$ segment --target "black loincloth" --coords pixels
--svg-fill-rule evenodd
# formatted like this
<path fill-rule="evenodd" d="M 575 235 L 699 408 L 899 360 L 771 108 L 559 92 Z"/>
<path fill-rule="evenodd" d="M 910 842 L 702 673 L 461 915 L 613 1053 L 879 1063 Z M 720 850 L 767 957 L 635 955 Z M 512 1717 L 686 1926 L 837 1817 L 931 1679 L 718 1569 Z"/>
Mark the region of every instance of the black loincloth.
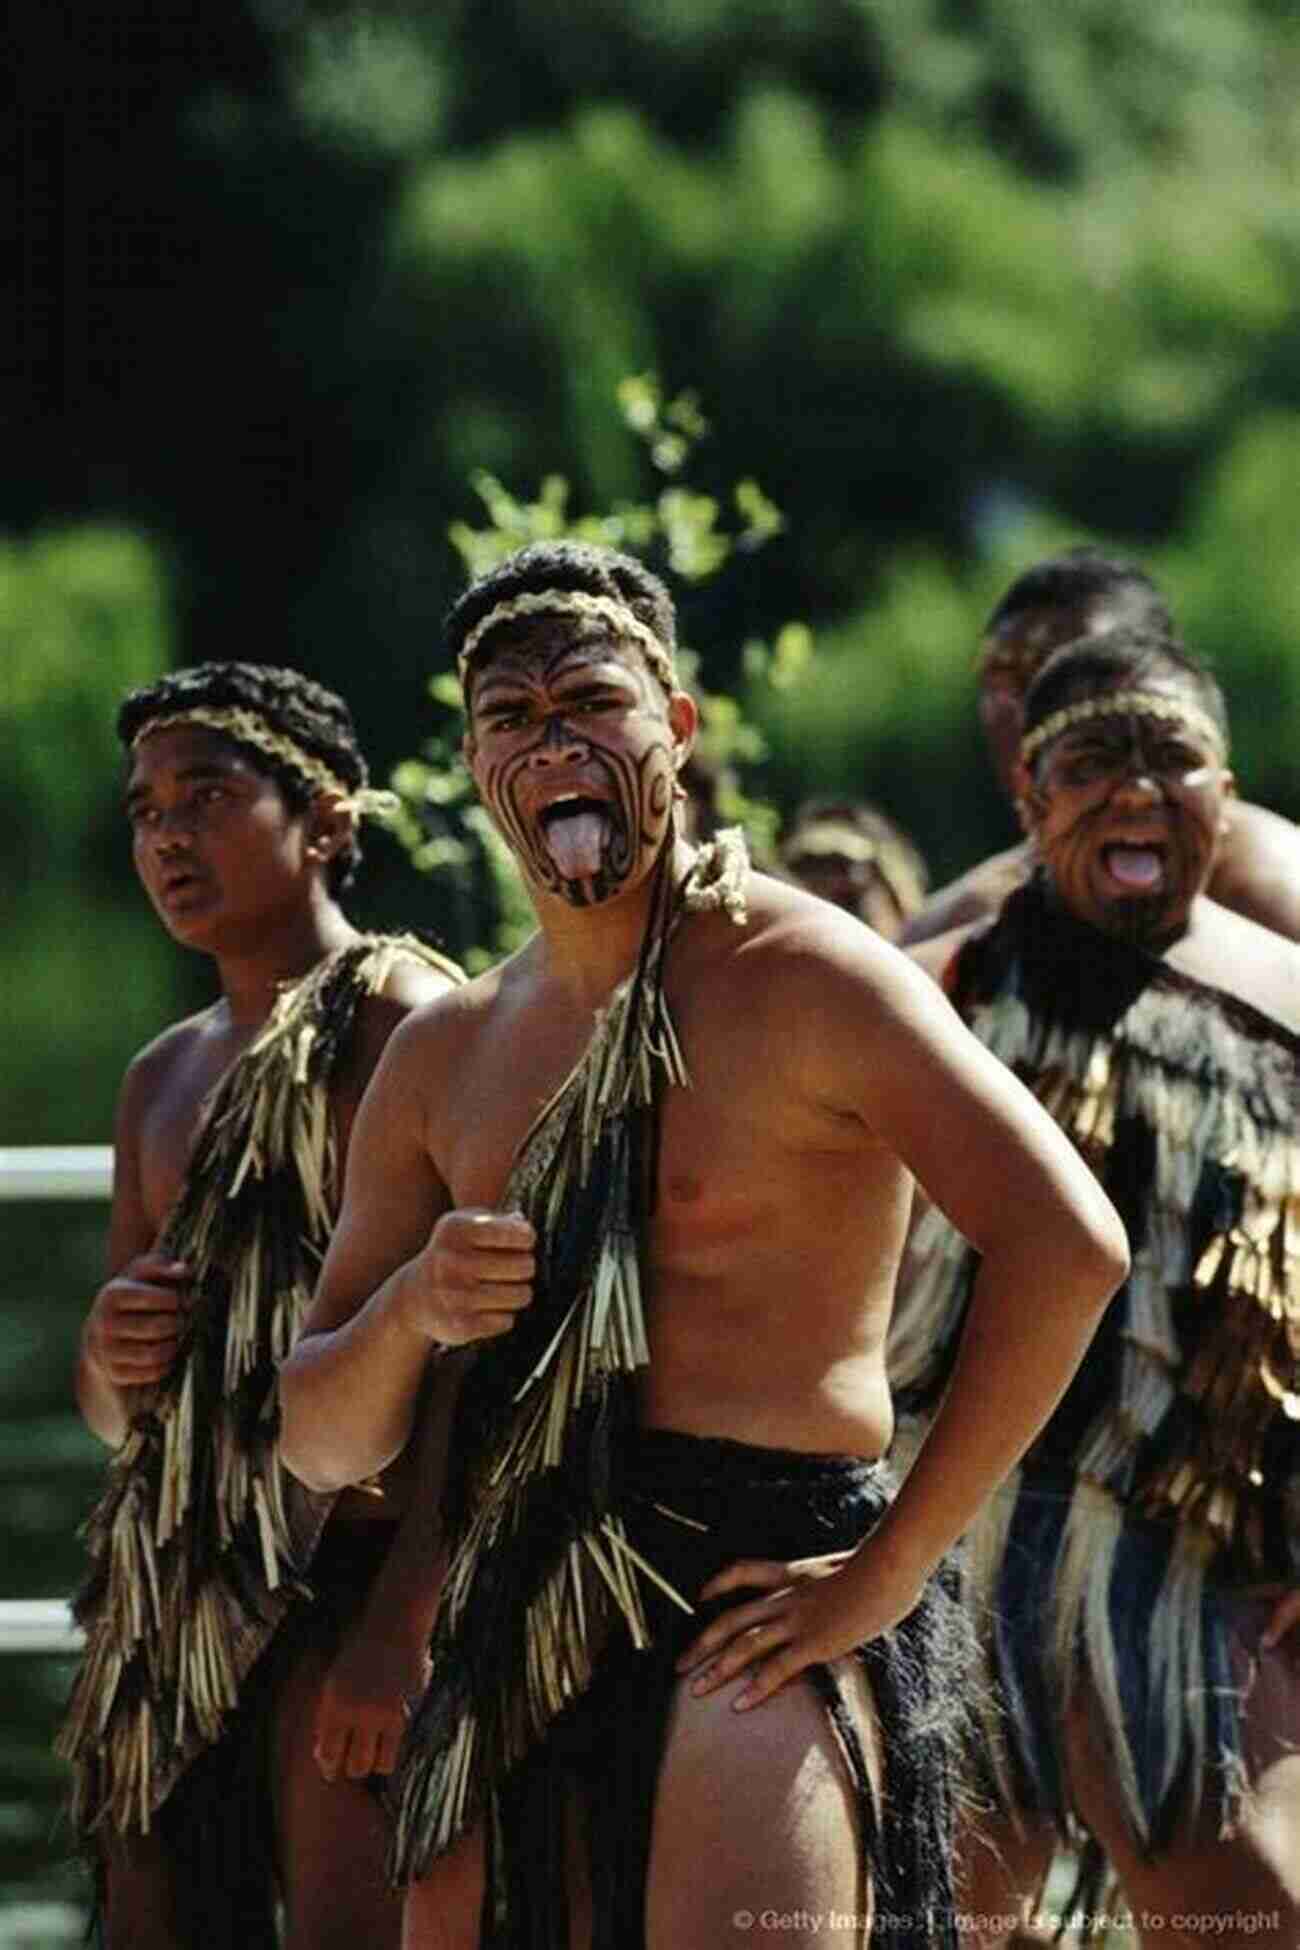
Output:
<path fill-rule="evenodd" d="M 653 1644 L 642 1652 L 622 1633 L 606 1648 L 591 1688 L 502 1783 L 488 1816 L 488 1866 L 482 1950 L 563 1950 L 568 1942 L 564 1813 L 575 1788 L 588 1848 L 594 1912 L 593 1950 L 632 1950 L 642 1942 L 653 1807 L 669 1712 L 680 1681 L 674 1663 L 688 1642 L 728 1603 L 708 1604 L 691 1617 L 654 1590 L 646 1601 Z M 932 1579 L 919 1606 L 894 1631 L 859 1650 L 878 1716 L 884 1773 L 878 1810 L 851 1709 L 831 1668 L 817 1664 L 807 1673 L 835 1729 L 850 1775 L 880 1939 L 943 1945 L 956 1942 L 951 1864 L 953 1813 L 966 1708 L 967 1628 L 947 1575 Z M 856 1546 L 888 1507 L 892 1486 L 887 1468 L 849 1458 L 786 1452 L 663 1431 L 638 1433 L 626 1462 L 621 1502 L 630 1541 L 657 1572 L 688 1600 L 718 1571 L 740 1558 L 798 1559 Z"/>

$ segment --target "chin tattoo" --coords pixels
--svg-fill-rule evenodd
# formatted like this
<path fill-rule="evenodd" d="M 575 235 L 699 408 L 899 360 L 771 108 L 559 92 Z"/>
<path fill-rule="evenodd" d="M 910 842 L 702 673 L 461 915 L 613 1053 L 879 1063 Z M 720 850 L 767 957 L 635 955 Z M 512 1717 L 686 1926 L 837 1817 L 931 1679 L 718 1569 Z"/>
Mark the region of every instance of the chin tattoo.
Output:
<path fill-rule="evenodd" d="M 604 748 L 588 733 L 581 734 L 590 754 L 586 768 L 593 790 L 534 815 L 523 811 L 520 790 L 536 747 L 517 753 L 483 780 L 483 795 L 490 812 L 531 886 L 580 908 L 596 906 L 621 893 L 660 852 L 671 827 L 675 770 L 672 747 L 665 738 L 634 760 Z"/>

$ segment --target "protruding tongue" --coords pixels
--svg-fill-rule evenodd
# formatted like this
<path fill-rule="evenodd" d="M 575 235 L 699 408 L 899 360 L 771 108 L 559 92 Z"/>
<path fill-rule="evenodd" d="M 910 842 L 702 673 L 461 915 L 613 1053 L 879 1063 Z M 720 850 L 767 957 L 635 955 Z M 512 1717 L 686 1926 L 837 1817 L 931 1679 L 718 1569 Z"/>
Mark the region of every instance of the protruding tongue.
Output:
<path fill-rule="evenodd" d="M 601 869 L 603 844 L 608 824 L 607 816 L 600 812 L 582 809 L 551 816 L 544 827 L 546 844 L 560 876 L 565 879 L 593 878 Z"/>
<path fill-rule="evenodd" d="M 1113 845 L 1107 849 L 1107 862 L 1113 878 L 1125 886 L 1141 890 L 1149 890 L 1159 883 L 1163 874 L 1163 864 L 1160 854 L 1153 849 L 1137 846 Z"/>

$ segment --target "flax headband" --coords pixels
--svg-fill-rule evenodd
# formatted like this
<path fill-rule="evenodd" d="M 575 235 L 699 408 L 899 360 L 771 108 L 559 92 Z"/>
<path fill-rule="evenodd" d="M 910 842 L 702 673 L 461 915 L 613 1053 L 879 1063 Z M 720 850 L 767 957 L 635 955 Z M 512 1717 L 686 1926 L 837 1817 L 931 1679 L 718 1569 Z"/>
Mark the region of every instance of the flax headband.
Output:
<path fill-rule="evenodd" d="M 875 862 L 883 851 L 879 843 L 847 825 L 827 821 L 814 823 L 800 829 L 794 837 L 795 842 L 791 857 L 797 859 L 837 855 L 854 862 Z"/>
<path fill-rule="evenodd" d="M 1020 760 L 1026 763 L 1046 744 L 1077 723 L 1105 716 L 1143 716 L 1182 724 L 1209 743 L 1220 761 L 1227 755 L 1224 733 L 1210 715 L 1192 703 L 1141 690 L 1119 690 L 1061 708 L 1048 716 L 1022 739 L 1019 750 Z"/>
<path fill-rule="evenodd" d="M 154 733 L 180 725 L 193 724 L 228 734 L 231 738 L 283 763 L 315 791 L 340 799 L 343 809 L 360 816 L 385 817 L 398 810 L 400 803 L 395 793 L 363 786 L 352 790 L 320 759 L 310 754 L 287 735 L 272 728 L 259 713 L 243 707 L 199 706 L 186 708 L 148 720 L 132 741 L 132 751 Z"/>
<path fill-rule="evenodd" d="M 568 590 L 528 592 L 498 604 L 479 619 L 465 637 L 457 659 L 457 670 L 463 687 L 470 660 L 488 633 L 502 625 L 531 615 L 546 614 L 604 619 L 621 635 L 639 643 L 655 675 L 670 693 L 678 687 L 672 656 L 661 640 L 625 603 L 613 597 Z"/>

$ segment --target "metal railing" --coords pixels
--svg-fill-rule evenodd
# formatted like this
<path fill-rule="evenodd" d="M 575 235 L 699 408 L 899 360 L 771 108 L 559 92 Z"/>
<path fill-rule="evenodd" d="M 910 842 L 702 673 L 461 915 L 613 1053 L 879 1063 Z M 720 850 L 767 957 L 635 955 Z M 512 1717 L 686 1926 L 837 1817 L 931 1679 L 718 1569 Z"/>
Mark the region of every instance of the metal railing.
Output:
<path fill-rule="evenodd" d="M 112 1189 L 112 1148 L 100 1145 L 0 1147 L 0 1201 L 71 1199 L 108 1199 Z M 81 1630 L 73 1623 L 67 1601 L 55 1598 L 0 1601 L 0 1653 L 65 1654 L 77 1652 L 83 1643 Z"/>

